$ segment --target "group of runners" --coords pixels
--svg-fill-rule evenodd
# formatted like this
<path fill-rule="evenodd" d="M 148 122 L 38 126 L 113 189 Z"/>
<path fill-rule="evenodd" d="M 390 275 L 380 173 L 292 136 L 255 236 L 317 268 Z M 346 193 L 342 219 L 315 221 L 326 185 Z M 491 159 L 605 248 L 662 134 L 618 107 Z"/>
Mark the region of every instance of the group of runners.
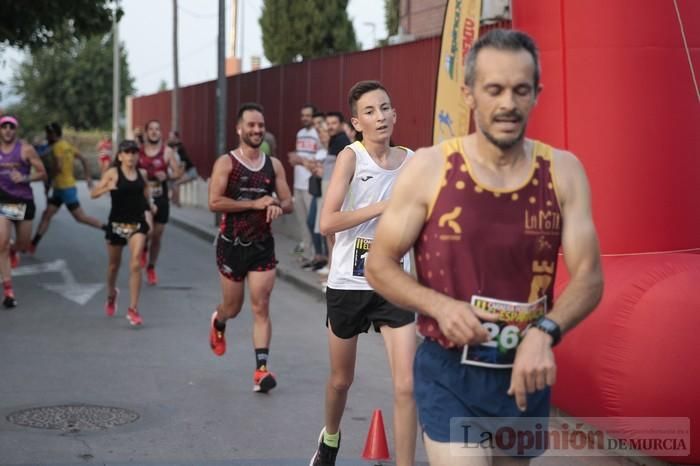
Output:
<path fill-rule="evenodd" d="M 123 248 L 128 245 L 131 253 L 129 286 L 130 292 L 127 320 L 135 327 L 143 323 L 138 307 L 142 269 L 145 268 L 148 285 L 156 285 L 158 281 L 156 270 L 164 230 L 169 218 L 169 181 L 181 180 L 187 169 L 175 151 L 176 145 L 163 143 L 160 122 L 153 120 L 144 125 L 146 135 L 142 143 L 131 140 L 122 141 L 108 164 L 108 146 L 104 140 L 99 146 L 102 177 L 96 184 L 92 181 L 87 161 L 77 148 L 63 138 L 60 125 L 53 123 L 46 127 L 51 163 L 43 163 L 34 148 L 17 137 L 18 118 L 6 114 L 0 120 L 0 272 L 2 276 L 4 292 L 3 305 L 8 308 L 15 307 L 17 302 L 12 285 L 11 270 L 19 264 L 19 253 L 34 254 L 47 231 L 54 216 L 64 204 L 76 221 L 104 231 L 108 255 L 106 314 L 113 317 L 117 309 L 118 290 L 116 284 Z M 81 162 L 91 197 L 96 198 L 110 192 L 111 209 L 106 223 L 85 213 L 80 204 L 74 169 L 75 159 Z M 51 190 L 47 192 L 47 204 L 33 238 L 31 232 L 36 210 L 30 183 L 39 180 L 48 181 L 47 164 L 54 172 L 49 184 Z"/>
<path fill-rule="evenodd" d="M 361 81 L 351 88 L 348 101 L 352 126 L 362 138 L 341 150 L 324 191 L 319 226 L 321 234 L 334 237 L 326 294 L 326 326 L 330 364 L 325 393 L 323 424 L 310 466 L 334 466 L 341 442 L 341 422 L 354 376 L 358 336 L 374 328 L 384 339 L 393 383 L 393 426 L 396 465 L 414 465 L 417 430 L 421 433 L 431 465 L 525 464 L 544 450 L 532 448 L 521 454 L 482 444 L 484 429 L 452 430 L 451 418 L 548 418 L 556 367 L 552 348 L 599 303 L 603 287 L 597 234 L 592 220 L 589 187 L 583 167 L 573 154 L 523 136 L 541 89 L 539 56 L 534 40 L 519 31 L 493 30 L 479 39 L 468 52 L 462 96 L 474 115 L 477 130 L 416 151 L 390 143 L 397 116 L 388 90 L 378 81 Z M 253 391 L 267 393 L 279 383 L 270 367 L 270 297 L 275 281 L 276 255 L 270 222 L 294 210 L 295 203 L 281 161 L 260 150 L 265 134 L 264 108 L 253 103 L 240 106 L 235 127 L 241 144 L 215 161 L 209 186 L 209 209 L 222 215 L 215 251 L 222 297 L 210 320 L 209 343 L 215 356 L 226 353 L 226 327 L 242 311 L 246 279 L 253 317 Z M 79 221 L 105 229 L 109 254 L 107 315 L 116 311 L 116 275 L 124 245 L 130 248 L 130 304 L 127 316 L 133 325 L 142 323 L 137 309 L 142 263 L 148 264 L 148 283 L 156 283 L 155 269 L 164 227 L 168 219 L 167 178 L 182 171 L 172 151 L 162 143 L 159 123 L 147 123 L 143 145 L 131 140 L 120 142 L 113 166 L 107 169 L 91 193 L 94 198 L 110 192 L 113 204 L 106 226 L 82 214 L 68 183 L 60 183 L 46 211 L 47 222 L 63 202 Z M 27 250 L 33 207 L 28 182 L 47 176 L 33 150 L 12 138 L 18 121 L 2 117 L 0 254 L 7 301 L 9 249 Z M 554 303 L 552 295 L 560 248 L 571 279 Z M 454 455 L 454 446 L 473 445 L 471 455 Z M 13 222 L 18 233 L 14 247 L 8 242 Z M 34 246 L 47 230 L 39 228 Z M 14 219 L 7 213 L 22 210 Z"/>

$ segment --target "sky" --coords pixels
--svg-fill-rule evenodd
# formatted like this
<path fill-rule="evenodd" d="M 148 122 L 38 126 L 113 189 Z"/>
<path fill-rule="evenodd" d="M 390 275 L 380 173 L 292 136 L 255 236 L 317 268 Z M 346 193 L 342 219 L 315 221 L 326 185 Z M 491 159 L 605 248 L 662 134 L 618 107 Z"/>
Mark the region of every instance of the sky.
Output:
<path fill-rule="evenodd" d="M 144 95 L 156 92 L 163 80 L 170 89 L 173 80 L 172 23 L 172 0 L 121 0 L 124 15 L 120 23 L 119 37 L 126 48 L 131 75 L 135 78 L 136 95 Z M 178 0 L 179 42 L 179 79 L 182 86 L 216 79 L 217 68 L 216 63 L 218 24 L 218 0 Z M 357 39 L 362 45 L 362 49 L 372 48 L 374 41 L 386 38 L 384 0 L 349 0 L 348 13 L 354 25 Z M 239 44 L 239 54 L 243 56 L 243 72 L 251 70 L 251 56 L 261 56 L 263 68 L 270 65 L 264 58 L 259 20 L 262 9 L 263 0 L 239 0 L 239 27 L 242 31 L 242 40 Z M 14 71 L 23 58 L 23 53 L 13 49 L 4 49 L 0 62 L 0 81 L 9 82 Z M 227 0 L 227 51 L 230 42 L 231 1 Z M 4 104 L 8 104 L 9 91 L 6 84 L 0 91 Z"/>

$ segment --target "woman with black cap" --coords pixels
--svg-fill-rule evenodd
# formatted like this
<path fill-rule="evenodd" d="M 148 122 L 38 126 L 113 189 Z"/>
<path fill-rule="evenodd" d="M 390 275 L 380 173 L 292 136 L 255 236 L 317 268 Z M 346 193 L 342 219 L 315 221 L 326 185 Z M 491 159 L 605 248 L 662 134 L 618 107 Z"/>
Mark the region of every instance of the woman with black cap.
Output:
<path fill-rule="evenodd" d="M 141 274 L 140 254 L 144 247 L 149 226 L 146 221 L 145 210 L 154 210 L 155 206 L 150 197 L 145 171 L 137 168 L 139 148 L 134 140 L 124 140 L 120 144 L 112 167 L 107 170 L 91 193 L 93 199 L 110 191 L 112 203 L 106 230 L 106 236 L 109 262 L 107 276 L 108 297 L 105 306 L 106 315 L 112 317 L 116 313 L 118 292 L 116 281 L 121 261 L 123 247 L 128 244 L 130 251 L 130 276 L 129 280 L 130 302 L 126 317 L 132 326 L 142 325 L 142 319 L 137 309 L 140 288 L 142 279 Z"/>

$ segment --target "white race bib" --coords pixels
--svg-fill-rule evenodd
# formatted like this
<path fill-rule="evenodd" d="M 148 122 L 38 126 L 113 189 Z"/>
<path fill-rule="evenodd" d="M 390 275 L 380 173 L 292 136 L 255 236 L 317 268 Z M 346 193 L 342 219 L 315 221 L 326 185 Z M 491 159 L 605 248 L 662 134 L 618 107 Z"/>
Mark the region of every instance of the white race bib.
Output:
<path fill-rule="evenodd" d="M 20 221 L 24 220 L 26 213 L 27 204 L 23 203 L 0 203 L 0 215 L 7 217 L 11 220 Z"/>
<path fill-rule="evenodd" d="M 125 239 L 129 239 L 135 232 L 139 231 L 140 227 L 140 223 L 129 223 L 111 222 L 112 232 L 116 235 L 120 237 Z"/>
<path fill-rule="evenodd" d="M 471 365 L 493 368 L 501 368 L 505 369 L 512 368 L 517 348 L 521 341 L 526 328 L 535 321 L 547 313 L 547 300 L 545 295 L 531 303 L 520 303 L 473 295 L 471 301 L 471 306 L 491 314 L 497 315 L 499 319 L 495 322 L 483 322 L 482 326 L 490 333 L 490 341 L 477 346 L 464 346 L 461 363 Z"/>
<path fill-rule="evenodd" d="M 364 277 L 365 265 L 366 258 L 373 239 L 358 237 L 355 240 L 354 245 L 353 264 L 352 275 L 359 277 Z"/>

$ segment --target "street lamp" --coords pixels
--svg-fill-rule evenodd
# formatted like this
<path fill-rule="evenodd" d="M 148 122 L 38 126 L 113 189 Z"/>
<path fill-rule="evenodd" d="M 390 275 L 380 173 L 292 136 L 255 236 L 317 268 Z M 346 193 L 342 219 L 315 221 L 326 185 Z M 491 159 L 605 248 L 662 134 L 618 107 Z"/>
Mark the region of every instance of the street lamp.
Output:
<path fill-rule="evenodd" d="M 376 24 L 372 22 L 364 22 L 363 24 L 366 26 L 370 27 L 372 31 L 372 43 L 370 47 L 368 48 L 374 48 L 377 46 L 376 35 Z"/>

